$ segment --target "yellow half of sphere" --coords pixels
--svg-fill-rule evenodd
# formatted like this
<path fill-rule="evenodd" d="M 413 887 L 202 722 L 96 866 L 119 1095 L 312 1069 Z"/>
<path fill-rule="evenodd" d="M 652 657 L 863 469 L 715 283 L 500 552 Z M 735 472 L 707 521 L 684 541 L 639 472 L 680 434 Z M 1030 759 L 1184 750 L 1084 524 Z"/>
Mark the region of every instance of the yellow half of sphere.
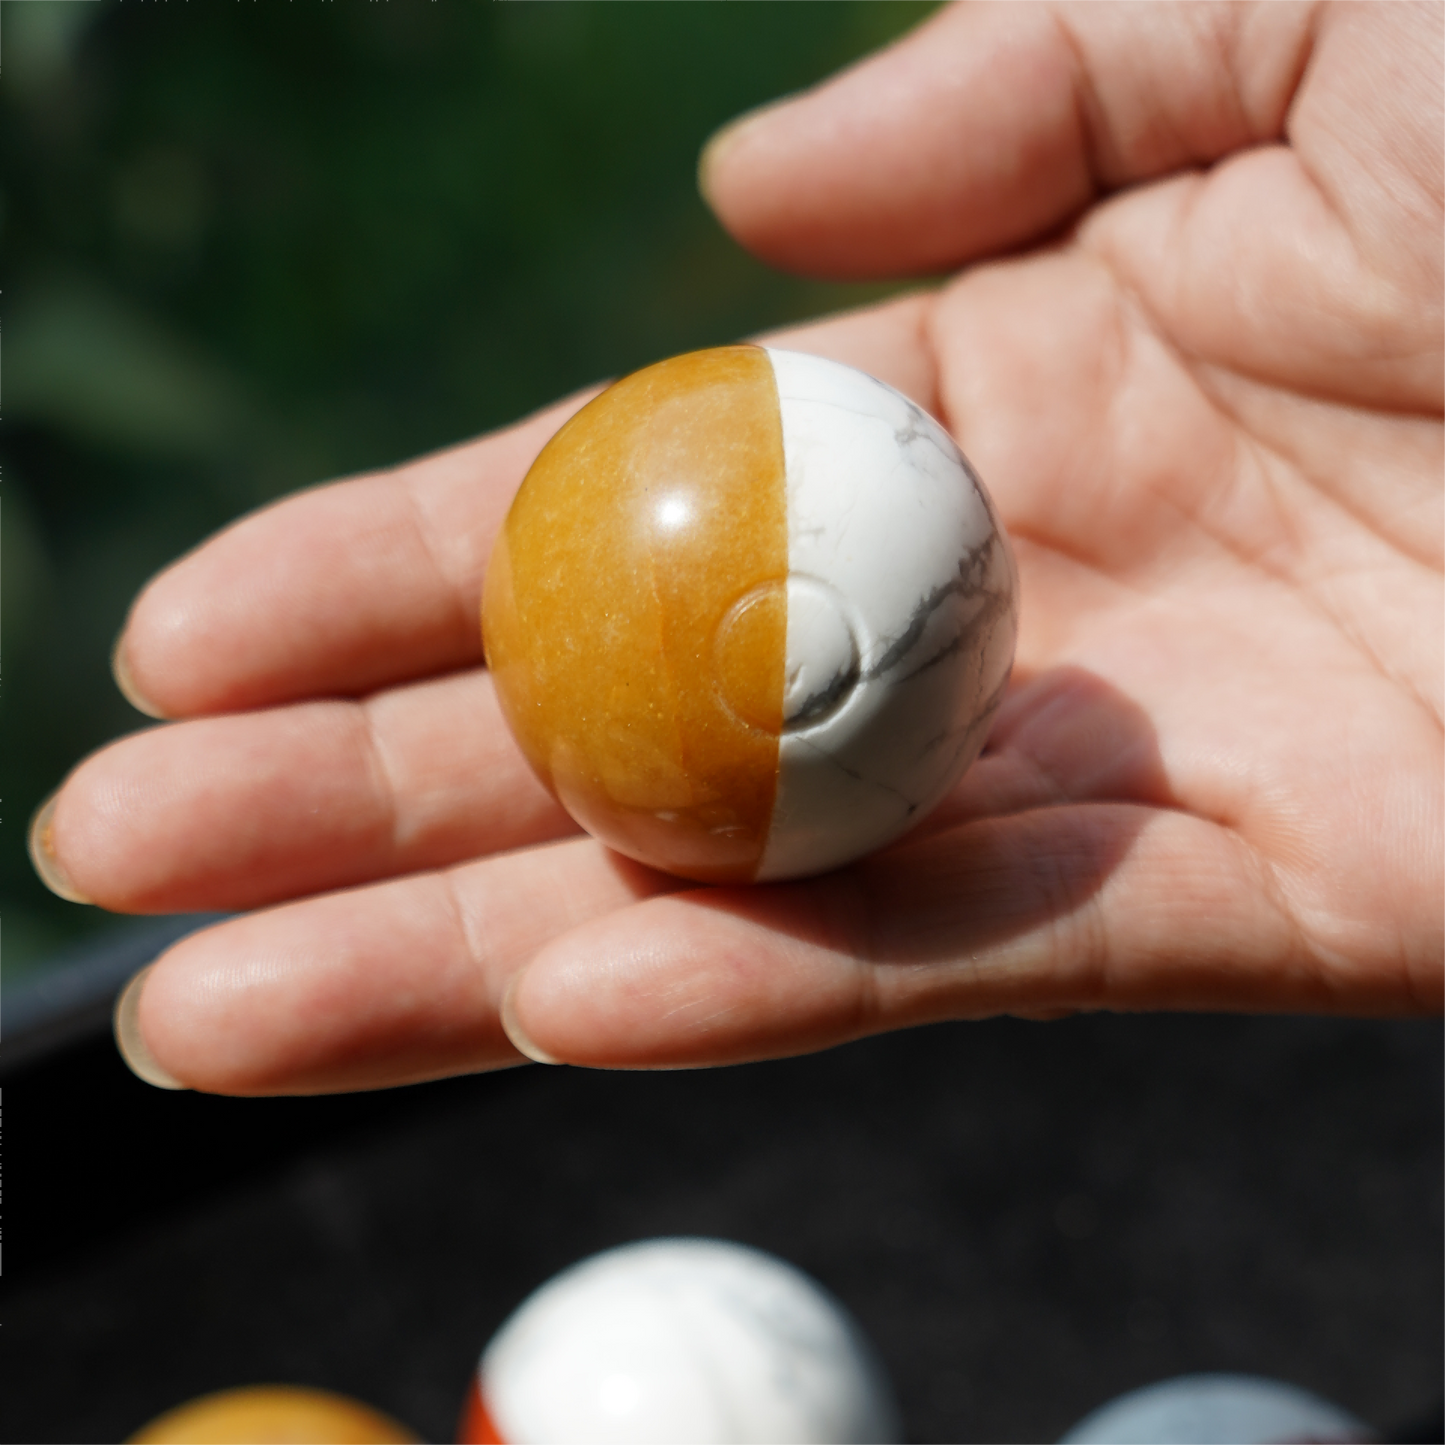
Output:
<path fill-rule="evenodd" d="M 767 838 L 777 784 L 786 652 L 787 505 L 781 416 L 773 367 L 761 347 L 734 346 L 685 355 L 651 366 L 616 383 L 565 424 L 537 458 L 512 507 L 489 564 L 483 606 L 484 643 L 504 712 L 530 763 L 578 822 L 620 852 L 703 882 L 747 881 L 755 875 Z"/>
<path fill-rule="evenodd" d="M 206 1395 L 167 1412 L 130 1437 L 127 1445 L 416 1445 L 419 1437 L 394 1420 L 358 1402 L 327 1391 L 291 1386 L 250 1386 Z"/>

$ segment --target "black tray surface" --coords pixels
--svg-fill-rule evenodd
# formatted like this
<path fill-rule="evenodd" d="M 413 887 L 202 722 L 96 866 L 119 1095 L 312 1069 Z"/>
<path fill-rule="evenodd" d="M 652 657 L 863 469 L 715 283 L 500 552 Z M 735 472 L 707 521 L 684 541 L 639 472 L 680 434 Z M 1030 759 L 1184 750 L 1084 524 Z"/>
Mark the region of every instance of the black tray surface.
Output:
<path fill-rule="evenodd" d="M 1051 1440 L 1112 1395 L 1183 1371 L 1226 1370 L 1272 1375 L 1321 1392 L 1396 1437 L 1438 1407 L 1442 1350 L 1442 1048 L 1438 1023 L 1103 1015 L 1044 1025 L 1005 1020 L 917 1029 L 808 1058 L 708 1072 L 621 1074 L 534 1067 L 365 1096 L 245 1101 L 155 1091 L 131 1078 L 104 1038 L 73 1046 L 6 1077 L 3 1441 L 116 1441 L 158 1412 L 206 1390 L 269 1379 L 334 1387 L 396 1414 L 433 1440 L 451 1440 L 469 1371 L 488 1336 L 531 1289 L 579 1257 L 627 1240 L 670 1234 L 720 1235 L 771 1250 L 811 1272 L 848 1305 L 875 1343 L 897 1387 L 911 1440 Z"/>

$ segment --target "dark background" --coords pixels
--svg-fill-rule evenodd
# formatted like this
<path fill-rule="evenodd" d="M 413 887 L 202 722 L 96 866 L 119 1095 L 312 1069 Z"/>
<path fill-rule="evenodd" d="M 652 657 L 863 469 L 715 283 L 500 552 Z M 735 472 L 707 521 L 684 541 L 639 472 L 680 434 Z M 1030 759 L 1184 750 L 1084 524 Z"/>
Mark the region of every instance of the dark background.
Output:
<path fill-rule="evenodd" d="M 696 154 L 713 129 L 749 107 L 811 83 L 911 26 L 932 7 L 913 4 L 640 5 L 488 4 L 481 0 L 214 0 L 32 0 L 3 6 L 0 72 L 0 224 L 3 234 L 0 502 L 4 555 L 0 863 L 5 978 L 12 983 L 106 918 L 52 898 L 32 875 L 24 850 L 27 818 L 81 755 L 143 721 L 113 689 L 107 658 L 131 597 L 151 573 L 233 517 L 287 491 L 349 472 L 394 463 L 510 421 L 574 388 L 669 355 L 884 294 L 786 278 L 753 261 L 724 235 L 695 193 Z"/>
<path fill-rule="evenodd" d="M 1333 1399 L 1396 1440 L 1439 1441 L 1442 1320 L 1440 1028 L 1433 1023 L 1178 1016 L 942 1025 L 884 1037 L 803 1059 L 714 1071 L 626 1074 L 535 1067 L 375 1094 L 312 1100 L 227 1100 L 155 1091 L 129 1076 L 105 1039 L 5 1080 L 7 1193 L 0 1441 L 111 1441 L 198 1392 L 269 1379 L 331 1387 L 384 1407 L 434 1441 L 451 1439 L 469 1373 L 488 1337 L 531 1289 L 583 1255 L 635 1238 L 694 1232 L 757 1244 L 812 1272 L 856 1314 L 894 1381 L 911 1441 L 1049 1441 L 1115 1394 L 1184 1372 L 1226 1370 L 1283 1378 Z"/>

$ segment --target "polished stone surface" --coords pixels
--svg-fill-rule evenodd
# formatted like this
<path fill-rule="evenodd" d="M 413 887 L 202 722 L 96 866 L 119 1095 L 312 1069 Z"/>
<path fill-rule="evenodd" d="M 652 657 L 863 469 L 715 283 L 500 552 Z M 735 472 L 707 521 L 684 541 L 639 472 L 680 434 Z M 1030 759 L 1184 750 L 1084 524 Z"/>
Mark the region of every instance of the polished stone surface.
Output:
<path fill-rule="evenodd" d="M 714 1445 L 879 1442 L 901 1439 L 896 1405 L 872 1350 L 841 1306 L 807 1276 L 774 1256 L 725 1241 L 688 1238 L 653 1240 L 605 1252 L 571 1267 L 539 1289 L 504 1324 L 480 1361 L 480 1393 L 501 1438 L 529 1445 L 563 1445 L 570 1441 Z"/>
<path fill-rule="evenodd" d="M 483 609 L 485 648 L 506 716 L 533 767 L 581 825 L 620 851 L 678 873 L 711 881 L 742 881 L 755 874 L 772 812 L 781 711 L 783 612 L 768 587 L 787 573 L 782 447 L 770 363 L 759 347 L 732 347 L 674 358 L 621 380 L 569 421 L 542 452 L 516 498 L 489 565 Z"/>
<path fill-rule="evenodd" d="M 780 741 L 778 793 L 759 878 L 780 878 L 824 871 L 890 842 L 926 815 L 980 752 L 1009 676 L 1016 631 L 1016 575 L 1010 551 L 983 488 L 950 436 L 913 402 L 862 372 L 815 356 L 770 350 L 778 388 L 786 464 L 790 580 L 785 705 L 789 720 Z M 852 648 L 839 645 L 845 628 Z"/>
<path fill-rule="evenodd" d="M 544 450 L 521 487 L 489 565 L 483 609 L 484 640 L 505 713 L 532 765 L 581 825 L 623 853 L 687 877 L 720 883 L 801 876 L 829 870 L 899 837 L 943 797 L 981 749 L 1007 680 L 1016 630 L 1016 575 L 1010 551 L 982 486 L 947 433 L 911 401 L 862 372 L 814 356 L 754 347 L 730 347 L 673 358 L 618 382 L 566 424 Z"/>
<path fill-rule="evenodd" d="M 176 1407 L 128 1438 L 128 1445 L 255 1445 L 259 1442 L 285 1442 L 289 1445 L 415 1445 L 418 1437 L 398 1422 L 361 1403 L 327 1391 L 295 1386 L 251 1386 L 213 1393 Z"/>
<path fill-rule="evenodd" d="M 1251 1376 L 1214 1374 L 1178 1377 L 1133 1391 L 1093 1412 L 1065 1435 L 1059 1445 L 1236 1445 L 1246 1441 L 1256 1445 L 1286 1445 L 1290 1442 L 1348 1445 L 1377 1439 L 1370 1427 L 1323 1398 L 1285 1383 Z"/>

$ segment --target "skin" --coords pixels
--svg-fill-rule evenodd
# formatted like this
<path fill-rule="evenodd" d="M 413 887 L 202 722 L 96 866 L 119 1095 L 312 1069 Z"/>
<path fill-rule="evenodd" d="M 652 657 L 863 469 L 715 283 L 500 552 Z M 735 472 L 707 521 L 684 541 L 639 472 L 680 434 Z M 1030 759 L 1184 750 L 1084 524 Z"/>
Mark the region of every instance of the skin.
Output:
<path fill-rule="evenodd" d="M 492 539 L 528 463 L 578 397 L 513 429 L 403 468 L 310 491 L 243 520 L 156 578 L 137 599 L 116 654 L 121 685 L 172 726 L 121 740 L 79 765 L 41 829 L 41 866 L 54 883 L 114 910 L 266 908 L 181 942 L 147 976 L 136 1019 L 154 1061 L 186 1086 L 233 1093 L 311 1092 L 399 1083 L 536 1057 L 599 1066 L 686 1067 L 786 1055 L 929 1020 L 1090 1010 L 1209 1009 L 1408 1015 L 1442 1006 L 1442 12 L 1437 6 L 953 7 L 852 71 L 729 127 L 704 154 L 703 189 L 725 227 L 768 262 L 834 278 L 953 274 L 942 286 L 778 338 L 872 370 L 939 415 L 986 478 L 1017 549 L 1024 604 L 1015 680 L 985 756 L 920 832 L 840 875 L 750 889 L 695 889 L 619 858 L 579 834 L 529 774 L 501 724 L 481 656 L 474 611 Z"/>

